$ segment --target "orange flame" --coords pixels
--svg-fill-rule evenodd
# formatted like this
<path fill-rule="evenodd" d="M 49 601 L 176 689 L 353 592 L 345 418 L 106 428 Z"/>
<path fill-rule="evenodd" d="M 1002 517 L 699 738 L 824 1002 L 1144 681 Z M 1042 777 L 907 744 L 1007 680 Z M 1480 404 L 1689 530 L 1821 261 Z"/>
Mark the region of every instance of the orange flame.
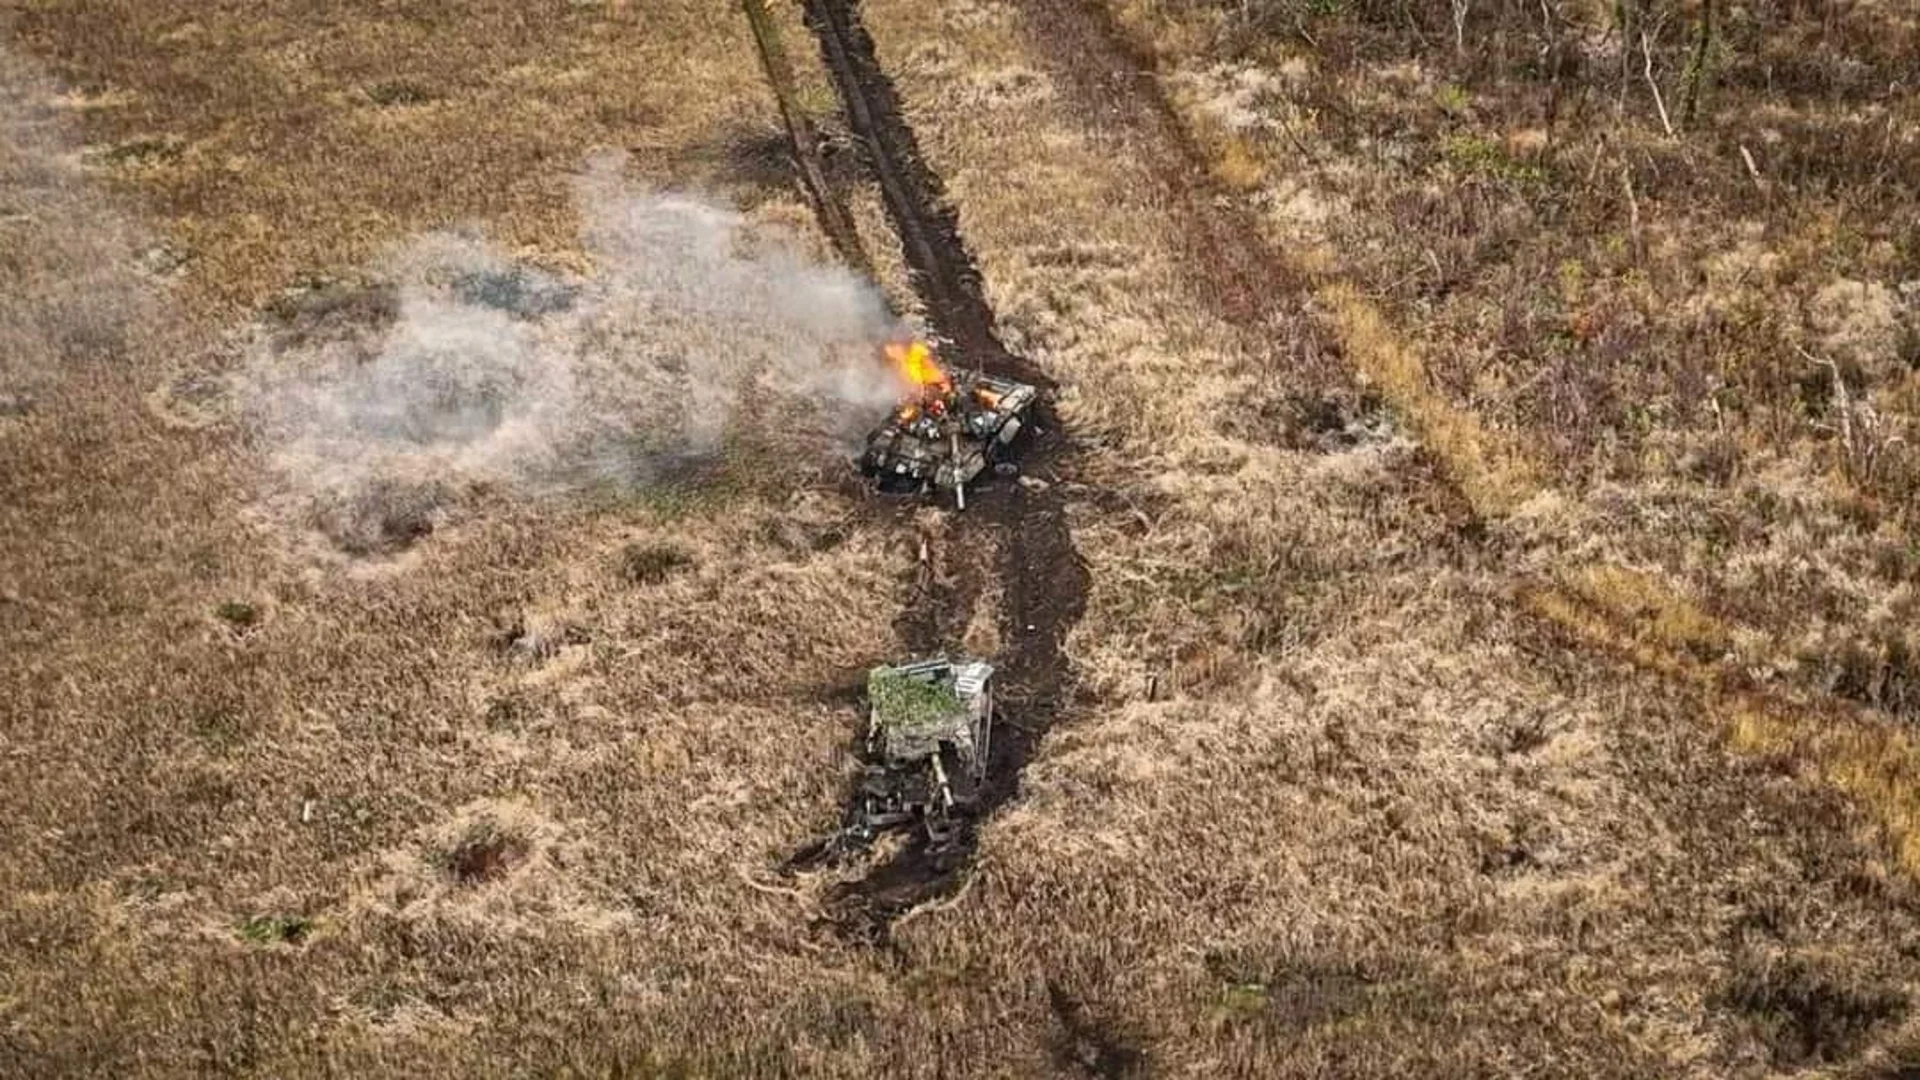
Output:
<path fill-rule="evenodd" d="M 938 362 L 930 346 L 920 340 L 905 344 L 891 343 L 886 346 L 886 354 L 905 380 L 917 388 L 935 390 L 943 394 L 951 389 L 951 379 Z"/>

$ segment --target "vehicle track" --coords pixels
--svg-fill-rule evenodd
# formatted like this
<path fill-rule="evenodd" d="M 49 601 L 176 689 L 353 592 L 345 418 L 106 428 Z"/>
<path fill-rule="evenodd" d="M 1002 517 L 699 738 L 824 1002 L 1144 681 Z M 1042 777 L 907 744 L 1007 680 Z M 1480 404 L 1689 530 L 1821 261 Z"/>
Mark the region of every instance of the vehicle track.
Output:
<path fill-rule="evenodd" d="M 1070 699 L 1074 678 L 1063 648 L 1065 637 L 1084 612 L 1089 578 L 1068 528 L 1065 476 L 1070 475 L 1075 449 L 1043 401 L 1034 411 L 1023 467 L 1046 478 L 1039 484 L 1000 481 L 971 495 L 969 508 L 951 522 L 940 558 L 952 562 L 946 577 L 961 584 L 916 589 L 908 604 L 938 605 L 952 599 L 970 609 L 973 591 L 964 579 L 989 566 L 1002 589 L 998 623 L 1004 650 L 998 680 L 1003 721 L 996 726 L 986 787 L 959 840 L 936 852 L 916 842 L 833 898 L 844 928 L 883 943 L 894 918 L 921 904 L 948 894 L 960 886 L 978 841 L 977 828 L 1017 792 L 1021 772 Z M 960 234 L 957 210 L 947 202 L 940 179 L 924 160 L 860 18 L 856 0 L 805 0 L 806 23 L 818 39 L 823 60 L 903 248 L 911 282 L 933 327 L 955 346 L 948 360 L 1051 389 L 1054 384 L 1038 366 L 1009 352 L 999 340 L 980 274 Z M 966 623 L 934 610 L 905 612 L 895 625 L 916 652 L 950 648 Z"/>
<path fill-rule="evenodd" d="M 901 115 L 897 94 L 878 62 L 873 41 L 861 23 L 856 0 L 804 0 L 805 22 L 819 40 L 822 57 L 851 131 L 859 141 L 863 162 L 879 187 L 888 218 L 902 245 L 911 285 L 922 300 L 928 320 L 974 364 L 1018 378 L 1036 374 L 1029 365 L 1014 364 L 996 337 L 994 314 L 985 299 L 980 276 L 960 234 L 957 211 L 945 198 L 944 185 L 921 156 L 914 136 Z"/>
<path fill-rule="evenodd" d="M 1144 166 L 1161 191 L 1158 201 L 1174 214 L 1186 265 L 1204 286 L 1209 299 L 1230 324 L 1252 330 L 1271 331 L 1300 310 L 1299 299 L 1311 292 L 1303 276 L 1261 240 L 1257 219 L 1241 200 L 1220 198 L 1201 152 L 1161 91 L 1149 59 L 1138 54 L 1115 25 L 1101 0 L 1020 0 L 1026 27 L 1057 84 L 1066 90 L 1101 137 L 1118 143 L 1115 150 Z"/>
<path fill-rule="evenodd" d="M 776 101 L 788 139 L 795 169 L 821 228 L 843 262 L 851 268 L 871 278 L 874 272 L 860 241 L 858 231 L 841 192 L 835 187 L 824 168 L 819 136 L 805 111 L 798 104 L 794 76 L 778 31 L 762 0 L 742 0 L 742 7 L 754 36 L 764 72 Z"/>
<path fill-rule="evenodd" d="M 1157 190 L 1151 201 L 1173 220 L 1168 232 L 1187 280 L 1193 283 L 1195 302 L 1211 310 L 1240 335 L 1241 352 L 1258 360 L 1264 374 L 1282 374 L 1295 391 L 1329 400 L 1358 397 L 1353 374 L 1338 349 L 1319 342 L 1310 303 L 1316 281 L 1262 239 L 1262 224 L 1246 201 L 1223 190 L 1213 176 L 1206 152 L 1198 146 L 1160 87 L 1151 58 L 1141 53 L 1115 24 L 1103 0 L 1017 0 L 1024 25 L 1047 72 L 1110 155 L 1138 164 Z"/>
<path fill-rule="evenodd" d="M 954 649 L 965 635 L 988 579 L 996 575 L 990 553 L 966 544 L 956 545 L 945 542 L 945 538 L 922 531 L 917 538 L 916 568 L 904 594 L 901 610 L 893 626 L 904 649 L 912 655 L 924 655 Z"/>

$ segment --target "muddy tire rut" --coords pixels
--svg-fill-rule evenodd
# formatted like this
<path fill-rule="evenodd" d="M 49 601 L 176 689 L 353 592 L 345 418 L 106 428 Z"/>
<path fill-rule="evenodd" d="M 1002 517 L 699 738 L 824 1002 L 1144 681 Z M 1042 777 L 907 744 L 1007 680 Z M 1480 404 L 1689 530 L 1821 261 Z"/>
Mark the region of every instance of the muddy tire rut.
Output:
<path fill-rule="evenodd" d="M 842 930 L 883 943 L 893 921 L 908 910 L 960 888 L 978 844 L 978 828 L 1017 793 L 1021 773 L 1046 733 L 1068 708 L 1074 677 L 1064 651 L 1064 640 L 1085 610 L 1089 576 L 1069 531 L 1066 493 L 1077 451 L 1044 401 L 1035 411 L 1021 459 L 1024 471 L 1047 477 L 1042 484 L 1000 479 L 969 493 L 968 509 L 951 517 L 937 539 L 916 537 L 927 544 L 927 560 L 916 560 L 895 627 L 903 649 L 914 655 L 955 651 L 989 578 L 999 585 L 1000 705 L 986 787 L 959 840 L 934 852 L 917 838 L 891 859 L 838 890 L 830 902 Z M 1055 385 L 1036 365 L 1009 352 L 999 339 L 980 273 L 961 236 L 957 209 L 947 201 L 943 183 L 921 154 L 853 0 L 805 0 L 805 15 L 868 172 L 880 190 L 888 218 L 901 243 L 911 282 L 934 329 L 954 345 L 947 360 L 1050 389 Z"/>

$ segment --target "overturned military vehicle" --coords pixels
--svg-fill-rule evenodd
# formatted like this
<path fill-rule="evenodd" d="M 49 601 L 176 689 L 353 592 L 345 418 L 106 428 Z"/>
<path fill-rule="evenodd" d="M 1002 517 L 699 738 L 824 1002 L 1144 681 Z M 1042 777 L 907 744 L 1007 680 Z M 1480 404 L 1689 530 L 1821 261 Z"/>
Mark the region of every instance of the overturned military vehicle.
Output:
<path fill-rule="evenodd" d="M 1025 426 L 1038 392 L 1033 386 L 979 372 L 950 373 L 941 366 L 928 343 L 917 341 L 887 345 L 886 353 L 911 391 L 868 440 L 860 467 L 885 490 L 897 492 L 952 491 L 958 508 L 965 509 L 965 487 L 990 466 L 1003 475 L 1017 471 L 1010 449 Z"/>
<path fill-rule="evenodd" d="M 903 827 L 919 828 L 936 848 L 954 839 L 986 780 L 993 712 L 993 666 L 981 660 L 938 658 L 871 669 L 867 680 L 868 722 L 861 769 L 838 845 L 842 850 L 863 846 L 884 832 Z"/>

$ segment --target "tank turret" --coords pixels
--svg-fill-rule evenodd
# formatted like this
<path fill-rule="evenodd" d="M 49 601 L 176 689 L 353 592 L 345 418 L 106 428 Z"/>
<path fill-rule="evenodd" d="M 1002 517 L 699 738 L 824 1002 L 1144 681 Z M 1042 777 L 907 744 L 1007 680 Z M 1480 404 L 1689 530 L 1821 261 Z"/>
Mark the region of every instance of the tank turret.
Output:
<path fill-rule="evenodd" d="M 980 372 L 949 372 L 939 364 L 930 345 L 919 341 L 888 346 L 887 354 L 912 391 L 869 436 L 860 467 L 885 490 L 900 492 L 951 491 L 958 507 L 965 509 L 965 488 L 990 466 L 1003 475 L 1017 470 L 1010 449 L 1025 426 L 1038 392 L 1033 386 Z"/>

